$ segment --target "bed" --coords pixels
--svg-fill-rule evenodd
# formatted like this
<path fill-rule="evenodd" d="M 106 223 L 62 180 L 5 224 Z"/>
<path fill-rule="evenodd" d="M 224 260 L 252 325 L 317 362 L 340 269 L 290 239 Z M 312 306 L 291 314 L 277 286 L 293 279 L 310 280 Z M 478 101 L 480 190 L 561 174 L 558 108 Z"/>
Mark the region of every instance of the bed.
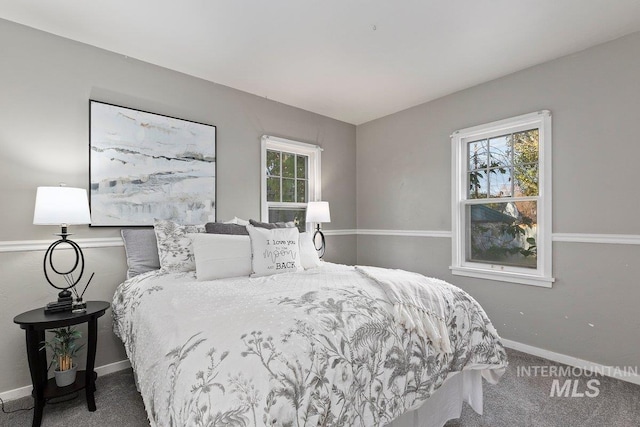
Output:
<path fill-rule="evenodd" d="M 467 293 L 442 281 L 403 271 L 341 265 L 314 261 L 314 267 L 259 277 L 240 276 L 203 280 L 199 271 L 152 270 L 128 279 L 117 288 L 113 301 L 114 331 L 124 344 L 152 426 L 347 426 L 440 427 L 449 419 L 459 417 L 463 399 L 478 412 L 482 412 L 482 377 L 495 384 L 504 371 L 508 361 L 499 337 L 482 308 Z"/>

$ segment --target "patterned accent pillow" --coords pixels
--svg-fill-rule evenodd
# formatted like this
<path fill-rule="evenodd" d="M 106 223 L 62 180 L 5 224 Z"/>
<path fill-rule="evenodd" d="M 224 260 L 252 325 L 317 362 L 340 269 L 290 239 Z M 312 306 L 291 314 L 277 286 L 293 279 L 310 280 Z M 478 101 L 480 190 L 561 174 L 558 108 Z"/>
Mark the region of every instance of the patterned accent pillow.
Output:
<path fill-rule="evenodd" d="M 252 262 L 253 277 L 266 276 L 281 273 L 300 271 L 302 268 L 300 261 L 299 244 L 299 233 L 297 228 L 282 228 L 268 229 L 256 227 L 249 225 L 246 226 L 251 240 Z"/>
<path fill-rule="evenodd" d="M 154 229 L 156 236 L 158 248 L 158 254 L 162 273 L 177 272 L 194 271 L 196 267 L 191 238 L 186 235 L 189 233 L 205 233 L 204 225 L 190 225 L 184 226 L 168 220 L 157 220 L 154 224 Z"/>

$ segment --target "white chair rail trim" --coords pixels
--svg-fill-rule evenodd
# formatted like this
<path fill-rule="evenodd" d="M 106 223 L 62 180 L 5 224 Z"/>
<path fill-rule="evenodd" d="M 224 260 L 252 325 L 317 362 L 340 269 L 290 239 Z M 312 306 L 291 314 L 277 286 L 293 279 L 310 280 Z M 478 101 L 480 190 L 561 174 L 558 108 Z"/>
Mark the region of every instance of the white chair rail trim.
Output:
<path fill-rule="evenodd" d="M 452 231 L 423 230 L 400 230 L 378 229 L 358 229 L 357 232 L 358 235 L 371 235 L 394 236 L 421 237 L 452 238 Z"/>
<path fill-rule="evenodd" d="M 44 251 L 54 242 L 55 238 L 48 240 L 32 240 L 10 241 L 0 241 L 0 252 L 13 252 L 36 251 Z M 111 237 L 109 238 L 82 238 L 74 239 L 72 240 L 83 248 L 93 248 L 112 247 L 125 246 L 121 237 Z M 61 245 L 59 249 L 70 249 L 69 245 Z"/>
<path fill-rule="evenodd" d="M 614 234 L 575 233 L 574 233 L 552 233 L 552 241 L 556 242 L 579 243 L 608 244 L 640 245 L 640 235 Z M 358 229 L 355 234 L 362 235 L 402 236 L 413 237 L 428 237 L 451 238 L 453 234 L 449 231 L 419 230 L 404 230 Z"/>
<path fill-rule="evenodd" d="M 553 233 L 552 238 L 553 242 L 587 243 L 610 244 L 640 245 L 640 235 L 612 234 L 597 234 L 575 233 Z"/>
<path fill-rule="evenodd" d="M 614 234 L 561 233 L 553 233 L 552 238 L 553 242 L 574 243 L 607 244 L 640 245 L 640 235 Z M 445 238 L 451 238 L 452 234 L 450 231 L 434 230 L 402 230 L 380 229 L 342 229 L 340 230 L 322 230 L 326 236 L 337 236 L 360 235 L 414 237 Z M 0 252 L 45 251 L 53 241 L 53 238 L 49 240 L 34 240 L 0 241 Z M 121 237 L 111 237 L 107 238 L 84 238 L 72 239 L 83 248 L 122 247 L 123 243 Z"/>

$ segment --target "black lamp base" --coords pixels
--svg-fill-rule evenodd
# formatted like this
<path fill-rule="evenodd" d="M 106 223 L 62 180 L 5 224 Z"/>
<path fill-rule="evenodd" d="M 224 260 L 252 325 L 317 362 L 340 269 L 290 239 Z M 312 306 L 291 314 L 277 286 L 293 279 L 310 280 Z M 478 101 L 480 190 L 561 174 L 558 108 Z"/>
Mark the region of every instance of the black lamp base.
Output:
<path fill-rule="evenodd" d="M 44 275 L 50 285 L 59 290 L 57 301 L 48 303 L 45 309 L 45 313 L 50 313 L 72 311 L 73 297 L 71 289 L 75 287 L 82 277 L 84 270 L 84 257 L 81 249 L 78 244 L 68 238 L 69 234 L 67 230 L 66 224 L 62 224 L 61 233 L 58 234 L 61 238 L 50 245 L 45 254 L 43 265 Z M 58 270 L 54 265 L 53 260 L 53 252 L 60 244 L 65 244 L 71 247 L 75 254 L 75 261 L 72 267 L 67 271 Z M 50 276 L 50 271 L 64 277 L 66 282 L 63 286 L 56 285 Z M 74 280 L 73 274 L 79 267 L 79 272 L 78 277 Z"/>
<path fill-rule="evenodd" d="M 326 244 L 324 235 L 320 229 L 320 225 L 318 224 L 315 232 L 313 236 L 313 240 L 314 246 L 317 252 L 318 252 L 319 258 L 323 258 L 325 251 L 325 246 Z M 316 244 L 316 236 L 320 235 L 320 245 L 319 248 Z"/>

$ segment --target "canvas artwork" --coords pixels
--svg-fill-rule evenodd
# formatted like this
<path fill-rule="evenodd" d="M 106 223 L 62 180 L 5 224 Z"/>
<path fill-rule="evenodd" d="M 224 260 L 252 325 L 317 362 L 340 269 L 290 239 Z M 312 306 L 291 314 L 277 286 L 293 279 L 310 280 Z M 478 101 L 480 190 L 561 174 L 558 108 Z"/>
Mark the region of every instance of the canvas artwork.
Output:
<path fill-rule="evenodd" d="M 194 122 L 94 101 L 90 101 L 90 198 L 92 226 L 152 226 L 155 220 L 170 220 L 187 225 L 215 221 L 216 137 L 216 127 Z"/>

